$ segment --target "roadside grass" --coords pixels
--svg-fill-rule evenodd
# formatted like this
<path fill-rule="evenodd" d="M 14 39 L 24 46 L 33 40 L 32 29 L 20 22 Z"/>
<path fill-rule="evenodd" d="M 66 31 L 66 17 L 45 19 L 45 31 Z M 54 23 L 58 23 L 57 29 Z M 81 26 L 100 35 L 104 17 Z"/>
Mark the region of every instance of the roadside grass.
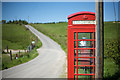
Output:
<path fill-rule="evenodd" d="M 67 27 L 68 23 L 66 22 L 62 23 L 50 24 L 31 24 L 31 26 L 32 26 L 38 30 L 39 31 L 50 37 L 52 39 L 61 45 L 62 49 L 66 52 L 67 52 Z"/>
<path fill-rule="evenodd" d="M 32 26 L 38 30 L 39 31 L 43 33 L 51 38 L 60 44 L 63 49 L 66 53 L 67 56 L 67 27 L 68 23 L 66 22 L 64 23 L 48 24 L 31 24 L 31 26 Z M 116 74 L 117 76 L 120 75 L 120 73 L 118 73 L 120 70 L 119 65 L 115 63 L 115 61 L 111 58 L 104 58 L 104 77 L 106 80 L 110 78 L 109 77 L 112 79 L 115 77 L 112 77 Z M 117 23 L 109 22 L 105 22 L 104 25 L 104 44 L 107 44 L 108 41 L 105 40 L 118 40 L 118 38 L 120 35 L 118 33 L 119 28 L 118 28 L 117 24 L 118 25 Z M 104 49 L 104 54 L 106 51 L 106 49 Z"/>
<path fill-rule="evenodd" d="M 40 40 L 38 40 L 38 38 L 33 34 L 31 33 L 33 32 L 28 31 L 30 30 L 25 27 L 23 26 L 25 25 L 11 24 L 3 24 L 2 27 L 2 48 L 3 50 L 7 48 L 6 47 L 7 45 L 9 49 L 16 49 L 20 50 L 23 49 L 21 50 L 25 49 L 24 50 L 28 49 L 28 46 L 30 46 L 32 41 L 35 41 L 35 48 L 29 53 L 25 52 L 27 53 L 20 53 L 21 56 L 17 59 L 15 59 L 15 55 L 17 54 L 12 54 L 12 59 L 13 59 L 11 62 L 10 58 L 9 53 L 4 53 L 3 51 L 2 56 L 2 71 L 3 69 L 7 69 L 9 68 L 17 65 L 20 64 L 27 62 L 33 59 L 38 56 L 37 50 L 36 49 L 42 46 L 42 44 Z M 17 53 L 18 55 L 20 54 L 18 53 Z"/>
<path fill-rule="evenodd" d="M 111 77 L 119 71 L 119 65 L 116 65 L 115 61 L 112 58 L 106 58 L 106 59 L 104 59 L 104 77 L 106 80 L 109 80 L 110 77 Z M 113 80 L 113 78 L 110 79 Z M 117 76 L 117 75 L 116 75 Z M 116 78 L 117 78 L 117 77 Z M 117 80 L 117 79 L 116 80 Z"/>
<path fill-rule="evenodd" d="M 119 58 L 117 59 L 120 60 L 119 47 L 120 43 L 119 45 L 120 38 L 119 40 L 120 36 L 119 34 L 120 26 L 117 25 L 120 25 L 120 23 L 106 22 L 104 22 L 104 53 L 105 57 L 106 57 L 104 60 L 104 80 L 120 80 L 120 64 L 118 64 L 119 61 L 118 62 L 116 58 L 115 60 L 111 57 Z M 109 54 L 109 58 L 107 57 L 106 56 L 108 56 Z"/>
<path fill-rule="evenodd" d="M 120 25 L 120 23 L 106 22 L 104 22 L 104 37 L 105 41 L 107 39 L 117 39 L 118 40 L 120 36 L 119 33 L 119 29 L 120 29 L 118 25 Z"/>
<path fill-rule="evenodd" d="M 28 30 L 23 26 L 25 25 L 11 24 L 3 24 L 2 27 L 2 41 L 3 45 L 2 43 L 2 49 L 5 49 L 7 45 L 9 49 L 26 49 L 29 44 L 30 46 L 30 43 L 33 42 L 31 41 L 36 39 L 34 35 Z"/>
<path fill-rule="evenodd" d="M 52 24 L 53 23 L 49 24 L 31 24 L 31 26 L 32 26 L 38 30 L 39 31 L 43 33 L 51 38 L 60 44 L 64 51 L 67 53 L 67 27 L 68 23 L 66 22 L 62 22 L 64 23 L 60 23 Z M 105 22 L 104 25 L 104 42 L 105 44 L 106 40 L 110 39 L 111 41 L 111 39 L 115 40 L 118 39 L 119 35 L 120 36 L 118 33 L 118 25 L 117 27 L 118 24 L 111 22 Z"/>
<path fill-rule="evenodd" d="M 10 57 L 9 55 L 11 54 L 2 54 L 2 70 L 7 69 L 20 64 L 27 62 L 33 59 L 38 56 L 37 48 L 38 48 L 42 46 L 42 44 L 39 39 L 38 43 L 37 43 L 35 48 L 30 52 L 22 53 L 24 52 L 20 53 L 20 57 L 18 56 L 18 59 L 16 59 L 15 60 L 16 54 L 12 54 L 12 59 L 13 59 L 11 62 Z M 17 53 L 18 54 L 19 56 L 19 53 Z"/>
<path fill-rule="evenodd" d="M 9 56 L 5 54 L 2 55 L 2 71 L 4 69 L 8 69 L 8 68 L 21 64 L 31 60 L 37 56 L 39 54 L 34 50 L 30 53 L 23 53 L 25 54 L 21 53 L 25 56 L 23 56 L 17 59 L 16 60 L 14 56 L 12 61 L 10 60 L 10 56 Z"/>

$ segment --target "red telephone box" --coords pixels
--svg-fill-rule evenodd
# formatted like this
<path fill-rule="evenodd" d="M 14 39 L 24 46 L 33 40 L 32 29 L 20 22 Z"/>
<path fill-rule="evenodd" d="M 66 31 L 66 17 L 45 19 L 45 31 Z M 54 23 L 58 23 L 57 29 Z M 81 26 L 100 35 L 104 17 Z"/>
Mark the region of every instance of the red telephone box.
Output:
<path fill-rule="evenodd" d="M 68 78 L 74 78 L 76 80 L 79 78 L 87 78 L 94 79 L 95 77 L 95 13 L 93 12 L 79 12 L 72 14 L 68 16 L 68 21 L 67 36 L 68 36 L 67 39 L 67 52 L 68 50 L 67 54 L 68 58 L 67 56 L 68 66 L 68 75 L 67 73 Z"/>

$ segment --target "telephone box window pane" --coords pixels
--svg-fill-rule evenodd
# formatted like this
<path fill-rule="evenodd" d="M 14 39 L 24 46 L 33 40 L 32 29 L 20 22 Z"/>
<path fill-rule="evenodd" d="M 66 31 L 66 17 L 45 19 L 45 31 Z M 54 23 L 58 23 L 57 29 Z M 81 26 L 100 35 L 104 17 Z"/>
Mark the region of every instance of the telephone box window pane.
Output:
<path fill-rule="evenodd" d="M 84 66 L 82 67 L 78 66 L 78 74 L 92 74 L 93 72 L 93 67 L 88 67 Z"/>
<path fill-rule="evenodd" d="M 83 75 L 85 76 L 81 75 L 78 75 L 78 78 L 81 78 L 83 80 L 94 80 L 92 75 Z"/>
<path fill-rule="evenodd" d="M 93 39 L 93 33 L 78 33 L 78 39 Z"/>
<path fill-rule="evenodd" d="M 93 72 L 93 67 L 82 67 L 78 66 L 78 74 L 92 74 Z M 75 65 L 74 69 L 74 73 L 77 74 L 77 69 Z"/>
<path fill-rule="evenodd" d="M 77 75 L 74 75 L 74 80 L 77 80 Z M 72 80 L 72 79 L 71 78 L 71 80 Z"/>
<path fill-rule="evenodd" d="M 76 60 L 76 58 L 74 58 L 74 65 L 77 65 Z"/>
<path fill-rule="evenodd" d="M 74 73 L 77 74 L 77 69 L 75 65 L 74 68 Z"/>
<path fill-rule="evenodd" d="M 93 41 L 78 41 L 78 48 L 93 48 Z"/>
<path fill-rule="evenodd" d="M 74 48 L 76 48 L 76 41 L 74 41 Z"/>
<path fill-rule="evenodd" d="M 93 58 L 78 58 L 78 65 L 93 65 Z"/>
<path fill-rule="evenodd" d="M 74 57 L 76 57 L 76 50 L 74 50 Z"/>
<path fill-rule="evenodd" d="M 82 50 L 78 50 L 78 57 L 93 57 L 93 50 L 84 50 L 80 49 Z"/>
<path fill-rule="evenodd" d="M 76 32 L 74 32 L 74 40 L 76 40 Z"/>

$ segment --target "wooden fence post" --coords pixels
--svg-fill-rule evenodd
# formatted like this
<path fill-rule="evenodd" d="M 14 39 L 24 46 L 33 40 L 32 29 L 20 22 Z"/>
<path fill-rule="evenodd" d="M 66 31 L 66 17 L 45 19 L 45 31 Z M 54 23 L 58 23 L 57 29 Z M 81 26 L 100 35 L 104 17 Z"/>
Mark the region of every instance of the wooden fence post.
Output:
<path fill-rule="evenodd" d="M 8 45 L 6 46 L 7 52 L 8 54 Z"/>
<path fill-rule="evenodd" d="M 20 57 L 20 49 L 19 51 L 19 59 Z"/>
<path fill-rule="evenodd" d="M 10 49 L 10 58 L 12 62 L 12 51 Z"/>

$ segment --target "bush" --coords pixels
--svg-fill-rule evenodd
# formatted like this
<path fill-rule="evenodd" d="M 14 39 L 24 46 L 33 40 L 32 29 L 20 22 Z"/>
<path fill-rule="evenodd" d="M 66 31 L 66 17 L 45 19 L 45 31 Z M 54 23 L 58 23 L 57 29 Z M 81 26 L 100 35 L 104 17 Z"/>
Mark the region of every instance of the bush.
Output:
<path fill-rule="evenodd" d="M 104 47 L 104 56 L 108 57 L 109 58 L 113 58 L 118 65 L 120 62 L 120 56 L 119 51 L 120 53 L 119 49 L 120 51 L 119 41 L 118 40 L 114 40 L 111 39 L 103 41 L 105 42 Z"/>

